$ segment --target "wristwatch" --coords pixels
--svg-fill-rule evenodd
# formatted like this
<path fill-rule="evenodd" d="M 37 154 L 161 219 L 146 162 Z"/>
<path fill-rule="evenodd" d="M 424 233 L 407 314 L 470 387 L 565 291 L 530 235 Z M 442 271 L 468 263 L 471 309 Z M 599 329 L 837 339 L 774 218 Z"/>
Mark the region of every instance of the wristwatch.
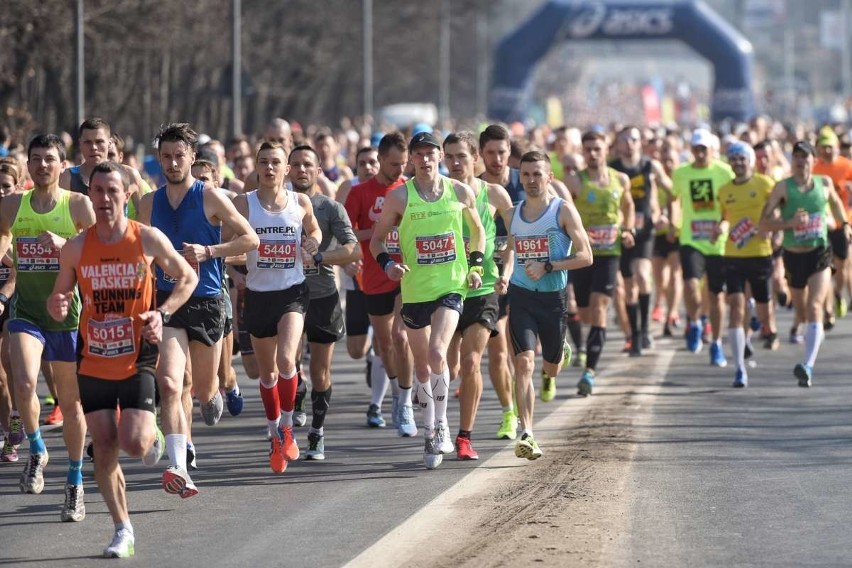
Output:
<path fill-rule="evenodd" d="M 319 265 L 323 263 L 323 254 L 320 252 L 318 252 L 312 256 L 313 261 L 314 260 L 315 264 Z"/>
<path fill-rule="evenodd" d="M 552 272 L 554 268 L 552 263 L 550 261 L 546 261 L 544 265 L 545 272 L 549 274 L 550 273 Z"/>
<path fill-rule="evenodd" d="M 162 320 L 164 324 L 168 323 L 171 317 L 171 313 L 161 308 L 158 308 L 157 311 L 161 314 Z"/>

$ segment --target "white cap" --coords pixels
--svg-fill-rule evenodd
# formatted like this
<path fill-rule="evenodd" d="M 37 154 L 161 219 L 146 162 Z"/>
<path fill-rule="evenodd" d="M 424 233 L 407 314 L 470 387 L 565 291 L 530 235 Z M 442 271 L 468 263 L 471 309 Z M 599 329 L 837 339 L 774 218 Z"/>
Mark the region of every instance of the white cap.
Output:
<path fill-rule="evenodd" d="M 710 131 L 702 128 L 700 128 L 693 131 L 690 143 L 691 146 L 703 146 L 707 148 L 712 148 L 716 147 L 716 139 Z"/>

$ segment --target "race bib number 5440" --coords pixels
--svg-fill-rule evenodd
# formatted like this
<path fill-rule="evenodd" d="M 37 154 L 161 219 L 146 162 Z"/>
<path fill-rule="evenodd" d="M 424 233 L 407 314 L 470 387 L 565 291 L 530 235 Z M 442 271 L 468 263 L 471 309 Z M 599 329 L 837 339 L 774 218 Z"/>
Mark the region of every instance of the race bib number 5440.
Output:
<path fill-rule="evenodd" d="M 297 248 L 296 238 L 279 240 L 273 241 L 261 240 L 258 250 L 257 268 L 262 269 L 290 269 L 294 268 L 296 260 Z"/>

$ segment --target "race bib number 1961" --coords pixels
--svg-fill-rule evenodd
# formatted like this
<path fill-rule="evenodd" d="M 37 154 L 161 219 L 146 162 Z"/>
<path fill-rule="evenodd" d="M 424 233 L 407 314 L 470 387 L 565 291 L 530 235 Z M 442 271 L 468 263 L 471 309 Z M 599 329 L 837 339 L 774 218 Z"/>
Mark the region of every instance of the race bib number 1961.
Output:
<path fill-rule="evenodd" d="M 536 236 L 520 236 L 515 238 L 515 250 L 517 262 L 520 266 L 528 262 L 538 261 L 539 262 L 547 262 L 550 256 L 548 236 L 541 235 Z"/>
<path fill-rule="evenodd" d="M 441 264 L 456 261 L 456 246 L 454 233 L 445 233 L 440 235 L 416 237 L 415 241 L 417 254 L 416 259 L 418 265 L 422 265 Z"/>
<path fill-rule="evenodd" d="M 60 251 L 51 247 L 45 247 L 39 243 L 37 237 L 18 237 L 16 240 L 17 270 L 22 271 L 38 271 L 55 272 L 59 270 L 59 259 Z"/>
<path fill-rule="evenodd" d="M 87 335 L 87 348 L 90 355 L 109 358 L 115 357 L 134 352 L 135 345 L 133 328 L 131 318 L 124 318 L 100 322 L 100 321 L 89 320 Z"/>
<path fill-rule="evenodd" d="M 273 241 L 267 240 L 261 240 L 258 249 L 257 269 L 276 269 L 281 270 L 294 268 L 296 260 L 297 248 L 296 238 L 277 240 Z"/>

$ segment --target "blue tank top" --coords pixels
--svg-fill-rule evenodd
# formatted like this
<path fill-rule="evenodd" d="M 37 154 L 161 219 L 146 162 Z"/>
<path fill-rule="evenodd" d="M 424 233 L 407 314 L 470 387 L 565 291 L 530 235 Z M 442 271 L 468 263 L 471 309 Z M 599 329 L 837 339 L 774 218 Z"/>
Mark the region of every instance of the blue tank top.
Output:
<path fill-rule="evenodd" d="M 88 196 L 89 189 L 86 180 L 84 180 L 80 170 L 80 165 L 76 165 L 69 168 L 70 176 L 70 187 L 64 189 L 83 194 Z"/>
<path fill-rule="evenodd" d="M 154 195 L 151 219 L 151 224 L 162 231 L 169 239 L 177 251 L 182 251 L 183 243 L 197 244 L 204 246 L 221 244 L 221 227 L 212 225 L 205 216 L 203 205 L 204 182 L 197 180 L 190 188 L 177 208 L 173 209 L 168 199 L 165 186 L 160 187 Z M 199 277 L 199 282 L 193 294 L 194 297 L 218 297 L 222 292 L 223 268 L 223 259 L 215 258 L 203 262 L 198 266 L 193 266 Z M 175 281 L 166 275 L 161 268 L 156 266 L 157 290 L 169 291 L 173 290 Z"/>
<path fill-rule="evenodd" d="M 515 242 L 515 267 L 510 280 L 511 284 L 536 292 L 552 292 L 565 290 L 568 280 L 568 272 L 564 270 L 554 270 L 535 282 L 527 276 L 524 266 L 527 261 L 551 262 L 563 260 L 569 256 L 572 244 L 570 239 L 559 226 L 559 212 L 563 199 L 554 197 L 547 207 L 537 219 L 530 221 L 524 220 L 521 214 L 523 202 L 515 207 L 511 223 L 510 230 Z"/>

